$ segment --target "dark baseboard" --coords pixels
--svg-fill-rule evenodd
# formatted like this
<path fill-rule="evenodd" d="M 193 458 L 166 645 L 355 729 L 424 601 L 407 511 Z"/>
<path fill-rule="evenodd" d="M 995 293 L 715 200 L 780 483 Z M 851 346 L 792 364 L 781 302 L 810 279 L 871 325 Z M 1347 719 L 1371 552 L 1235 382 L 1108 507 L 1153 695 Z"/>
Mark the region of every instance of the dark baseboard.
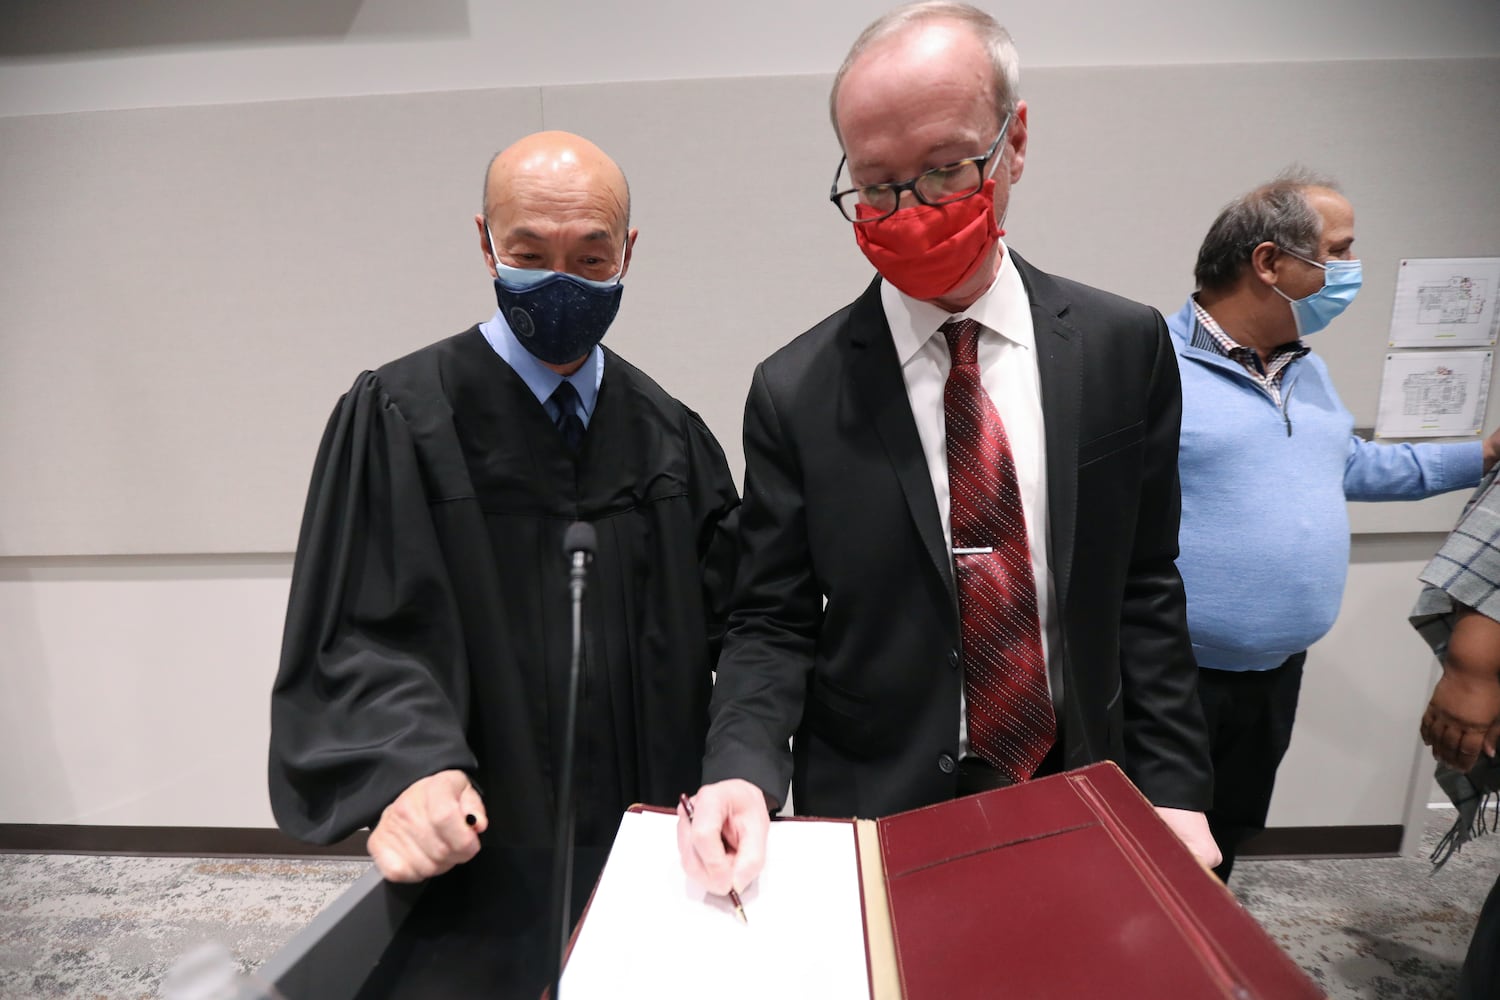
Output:
<path fill-rule="evenodd" d="M 110 854 L 152 856 L 210 857 L 367 858 L 365 843 L 369 833 L 362 831 L 329 846 L 305 843 L 274 829 L 215 827 L 163 827 L 39 824 L 0 824 L 0 853 Z"/>
<path fill-rule="evenodd" d="M 1237 857 L 1288 858 L 1390 857 L 1400 854 L 1403 829 L 1401 825 L 1352 826 L 1294 827 L 1269 828 L 1246 840 L 1237 851 Z"/>
<path fill-rule="evenodd" d="M 37 824 L 0 824 L 0 853 L 45 853 L 204 857 L 367 858 L 365 830 L 333 845 L 312 845 L 272 829 L 213 827 L 162 827 Z M 1400 851 L 1403 828 L 1399 825 L 1368 826 L 1285 827 L 1268 829 L 1242 843 L 1237 855 L 1242 858 L 1319 858 L 1396 856 Z"/>

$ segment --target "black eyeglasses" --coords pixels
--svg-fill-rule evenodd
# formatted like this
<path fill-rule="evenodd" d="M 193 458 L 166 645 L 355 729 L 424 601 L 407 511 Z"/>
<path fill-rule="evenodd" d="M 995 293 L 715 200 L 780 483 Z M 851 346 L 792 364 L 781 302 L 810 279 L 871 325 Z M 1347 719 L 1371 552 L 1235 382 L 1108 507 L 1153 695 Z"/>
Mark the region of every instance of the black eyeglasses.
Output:
<path fill-rule="evenodd" d="M 932 206 L 950 204 L 971 197 L 980 191 L 990 172 L 991 164 L 1007 133 L 1011 115 L 1007 113 L 998 136 L 983 156 L 971 157 L 931 169 L 912 179 L 898 183 L 877 184 L 840 190 L 838 185 L 847 163 L 847 155 L 841 158 L 829 196 L 845 218 L 854 223 L 867 223 L 890 217 L 900 206 L 902 193 L 909 190 L 920 203 Z"/>

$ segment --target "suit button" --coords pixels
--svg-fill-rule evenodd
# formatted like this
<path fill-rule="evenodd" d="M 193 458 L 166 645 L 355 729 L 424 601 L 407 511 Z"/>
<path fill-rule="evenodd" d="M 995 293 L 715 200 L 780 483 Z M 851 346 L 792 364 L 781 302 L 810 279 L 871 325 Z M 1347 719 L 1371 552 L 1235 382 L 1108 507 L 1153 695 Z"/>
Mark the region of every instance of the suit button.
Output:
<path fill-rule="evenodd" d="M 954 772 L 956 766 L 954 757 L 946 752 L 939 755 L 937 762 L 940 771 L 946 774 L 950 774 Z"/>
<path fill-rule="evenodd" d="M 957 670 L 960 665 L 960 655 L 958 649 L 951 649 L 947 655 L 948 666 L 953 669 Z"/>

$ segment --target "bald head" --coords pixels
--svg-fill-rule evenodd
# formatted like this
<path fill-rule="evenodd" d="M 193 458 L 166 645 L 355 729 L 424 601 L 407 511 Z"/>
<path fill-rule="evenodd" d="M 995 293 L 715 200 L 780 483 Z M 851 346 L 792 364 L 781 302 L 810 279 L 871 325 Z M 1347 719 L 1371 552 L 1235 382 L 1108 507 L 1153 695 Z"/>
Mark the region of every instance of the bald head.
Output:
<path fill-rule="evenodd" d="M 486 173 L 482 214 L 476 217 L 487 262 L 493 267 L 495 257 L 508 266 L 564 271 L 588 278 L 605 278 L 619 272 L 634 235 L 629 228 L 629 189 L 621 168 L 596 145 L 580 136 L 560 131 L 544 131 L 527 136 L 493 156 Z"/>
<path fill-rule="evenodd" d="M 997 122 L 1005 114 L 1015 110 L 1019 85 L 1019 64 L 1014 44 L 1006 29 L 985 12 L 969 4 L 942 0 L 922 0 L 893 9 L 871 23 L 856 39 L 835 76 L 830 95 L 830 115 L 836 133 L 842 138 L 839 108 L 839 95 L 850 72 L 869 55 L 882 62 L 895 58 L 917 57 L 917 67 L 892 67 L 903 71 L 914 68 L 921 74 L 924 60 L 941 66 L 955 57 L 963 58 L 968 43 L 978 46 L 987 64 L 987 76 L 980 86 L 985 92 Z M 897 77 L 907 89 L 918 89 L 913 77 Z"/>
<path fill-rule="evenodd" d="M 595 144 L 580 136 L 562 131 L 545 131 L 528 135 L 493 156 L 486 172 L 483 201 L 484 216 L 489 217 L 500 199 L 517 183 L 523 186 L 555 183 L 574 184 L 592 188 L 621 207 L 622 226 L 629 226 L 629 193 L 627 180 L 619 166 Z"/>

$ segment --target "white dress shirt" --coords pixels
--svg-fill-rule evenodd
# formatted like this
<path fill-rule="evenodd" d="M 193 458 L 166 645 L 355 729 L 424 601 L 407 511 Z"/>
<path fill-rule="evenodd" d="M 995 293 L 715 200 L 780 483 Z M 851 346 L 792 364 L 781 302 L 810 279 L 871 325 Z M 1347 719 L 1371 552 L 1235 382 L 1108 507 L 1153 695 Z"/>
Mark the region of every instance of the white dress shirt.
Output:
<path fill-rule="evenodd" d="M 1016 467 L 1034 576 L 1043 650 L 1054 705 L 1061 708 L 1061 679 L 1053 668 L 1051 652 L 1061 641 L 1048 553 L 1048 517 L 1044 421 L 1030 303 L 1018 271 L 1006 254 L 994 284 L 976 301 L 961 313 L 948 313 L 939 306 L 910 297 L 887 282 L 881 283 L 881 297 L 933 488 L 951 560 L 950 490 L 947 463 L 943 395 L 952 362 L 946 338 L 937 331 L 948 320 L 972 319 L 980 324 L 977 349 L 983 388 L 993 402 L 1006 431 Z M 966 711 L 960 702 L 960 751 L 967 753 Z"/>

